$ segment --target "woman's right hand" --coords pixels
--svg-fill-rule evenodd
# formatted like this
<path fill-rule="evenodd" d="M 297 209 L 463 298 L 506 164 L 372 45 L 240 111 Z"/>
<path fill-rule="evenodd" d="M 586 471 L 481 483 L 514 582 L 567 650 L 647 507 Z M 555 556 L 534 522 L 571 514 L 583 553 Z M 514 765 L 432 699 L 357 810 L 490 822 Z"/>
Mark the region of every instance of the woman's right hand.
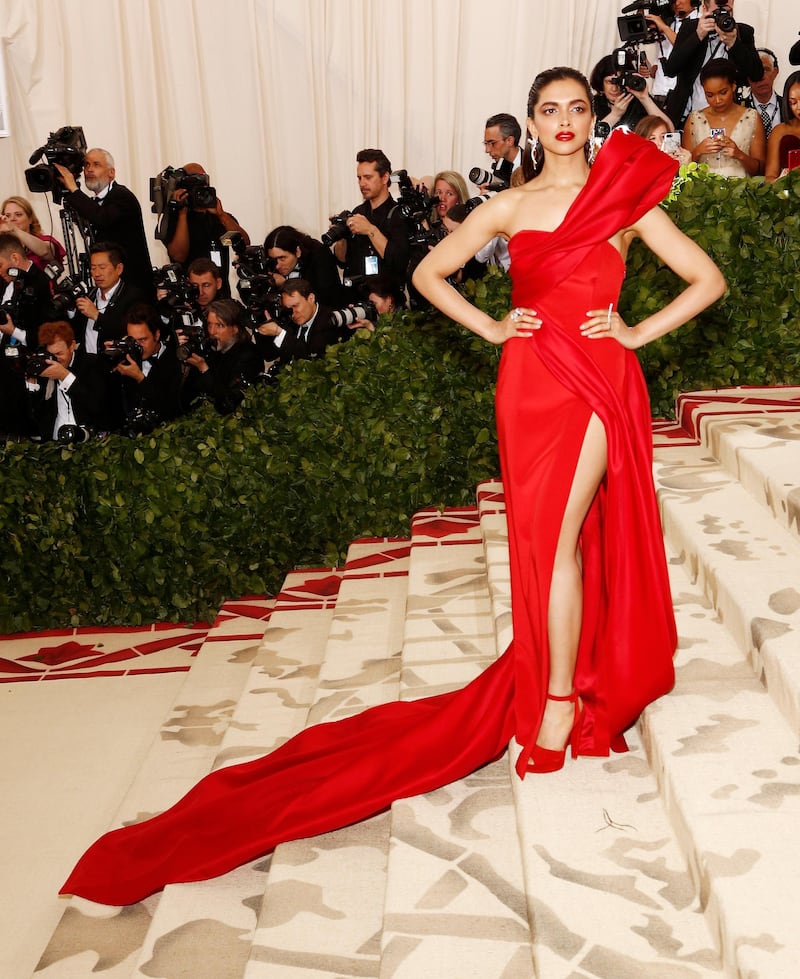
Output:
<path fill-rule="evenodd" d="M 486 340 L 496 345 L 500 345 L 513 338 L 531 337 L 542 325 L 543 321 L 533 309 L 525 307 L 514 307 L 502 320 L 494 322 L 483 336 Z"/>
<path fill-rule="evenodd" d="M 632 101 L 634 96 L 631 92 L 626 92 L 617 97 L 612 105 L 609 114 L 613 124 L 616 124 L 624 115 Z"/>
<path fill-rule="evenodd" d="M 718 137 L 708 136 L 695 146 L 692 153 L 695 157 L 706 154 L 715 154 L 720 152 L 722 148 L 721 142 Z"/>

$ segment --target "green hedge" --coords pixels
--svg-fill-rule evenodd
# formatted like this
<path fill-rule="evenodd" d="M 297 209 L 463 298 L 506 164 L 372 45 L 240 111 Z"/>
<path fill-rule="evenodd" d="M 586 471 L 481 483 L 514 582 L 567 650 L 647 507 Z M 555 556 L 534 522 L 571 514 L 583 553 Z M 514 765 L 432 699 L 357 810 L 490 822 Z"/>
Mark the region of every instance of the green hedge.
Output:
<path fill-rule="evenodd" d="M 800 169 L 772 185 L 760 179 L 726 181 L 692 165 L 682 170 L 684 181 L 679 193 L 665 206 L 675 222 L 713 258 L 727 279 L 728 292 L 717 304 L 677 331 L 641 349 L 640 357 L 649 388 L 654 416 L 669 416 L 674 409 L 675 398 L 683 391 L 746 385 L 796 384 L 800 378 L 800 345 L 797 340 L 800 329 Z M 629 254 L 627 278 L 620 305 L 624 317 L 632 324 L 662 306 L 681 288 L 681 282 L 640 242 L 635 242 Z"/>
<path fill-rule="evenodd" d="M 349 541 L 357 536 L 407 534 L 411 515 L 422 507 L 471 502 L 476 483 L 498 473 L 492 399 L 499 351 L 433 312 L 405 313 L 372 334 L 362 333 L 318 361 L 299 362 L 285 371 L 276 387 L 253 390 L 236 416 L 219 416 L 209 406 L 148 436 L 111 438 L 74 447 L 11 444 L 0 448 L 3 482 L 0 510 L 3 586 L 0 602 L 0 631 L 91 624 L 211 619 L 225 598 L 277 590 L 286 571 L 298 565 L 339 564 Z M 743 384 L 794 383 L 797 377 L 800 284 L 797 278 L 800 171 L 771 188 L 758 181 L 724 181 L 690 171 L 679 195 L 668 206 L 677 222 L 719 261 L 731 286 L 727 296 L 693 323 L 641 352 L 656 414 L 668 414 L 679 390 Z M 620 308 L 631 323 L 672 297 L 679 285 L 645 248 L 634 246 Z M 498 317 L 509 305 L 509 279 L 497 272 L 465 289 L 485 309 Z"/>

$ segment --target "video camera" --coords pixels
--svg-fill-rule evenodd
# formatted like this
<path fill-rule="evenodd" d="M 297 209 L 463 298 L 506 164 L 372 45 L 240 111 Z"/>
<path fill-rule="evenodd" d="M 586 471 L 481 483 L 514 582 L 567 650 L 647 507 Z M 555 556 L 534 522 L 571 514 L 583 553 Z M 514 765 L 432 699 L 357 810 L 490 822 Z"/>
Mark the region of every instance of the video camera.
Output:
<path fill-rule="evenodd" d="M 151 212 L 160 216 L 155 233 L 157 239 L 165 242 L 171 239 L 172 221 L 175 210 L 185 206 L 193 210 L 202 210 L 216 207 L 217 202 L 216 189 L 211 186 L 208 174 L 189 174 L 185 169 L 168 166 L 158 174 L 150 179 L 150 188 Z M 172 195 L 179 189 L 184 189 L 188 192 L 185 202 L 175 202 Z"/>
<path fill-rule="evenodd" d="M 398 200 L 398 207 L 405 218 L 418 226 L 429 217 L 432 208 L 439 203 L 439 198 L 434 195 L 430 195 L 424 190 L 416 188 L 413 184 L 405 168 L 392 173 L 393 182 L 397 183 L 400 188 L 400 192 Z"/>
<path fill-rule="evenodd" d="M 33 165 L 24 172 L 28 189 L 35 193 L 52 192 L 54 204 L 61 204 L 64 188 L 59 174 L 54 165 L 58 164 L 66 168 L 78 180 L 82 173 L 87 144 L 82 127 L 64 126 L 49 135 L 47 142 L 32 153 L 28 161 Z M 47 163 L 37 163 L 44 156 Z"/>

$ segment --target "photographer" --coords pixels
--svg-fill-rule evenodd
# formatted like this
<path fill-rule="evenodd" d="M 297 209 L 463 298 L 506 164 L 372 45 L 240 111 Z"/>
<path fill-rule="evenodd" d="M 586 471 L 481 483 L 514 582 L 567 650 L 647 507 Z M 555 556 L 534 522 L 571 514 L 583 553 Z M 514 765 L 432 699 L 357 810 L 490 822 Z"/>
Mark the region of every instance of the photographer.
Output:
<path fill-rule="evenodd" d="M 246 310 L 232 299 L 218 299 L 209 304 L 207 312 L 208 349 L 182 354 L 179 346 L 178 355 L 191 369 L 186 379 L 182 396 L 183 404 L 189 404 L 202 395 L 209 398 L 220 413 L 228 413 L 236 408 L 241 401 L 245 387 L 257 382 L 264 372 L 264 360 L 255 347 L 245 326 Z M 177 336 L 180 344 L 185 345 L 188 339 L 180 330 Z"/>
<path fill-rule="evenodd" d="M 160 317 L 149 305 L 137 305 L 128 310 L 125 320 L 125 337 L 115 343 L 107 343 L 102 357 L 112 366 L 111 391 L 115 414 L 124 432 L 148 431 L 157 425 L 175 418 L 180 412 L 180 398 L 182 379 L 182 370 L 174 349 L 162 341 Z"/>
<path fill-rule="evenodd" d="M 517 119 L 509 113 L 497 113 L 486 119 L 483 144 L 486 152 L 492 159 L 492 171 L 498 179 L 508 187 L 514 169 L 521 166 L 522 150 L 519 144 L 521 136 L 521 127 Z M 479 186 L 480 192 L 484 193 L 491 188 L 487 183 Z"/>
<path fill-rule="evenodd" d="M 676 80 L 667 76 L 664 71 L 664 66 L 672 50 L 681 23 L 686 19 L 697 19 L 699 0 L 670 0 L 671 16 L 664 18 L 657 13 L 652 13 L 653 7 L 645 8 L 644 16 L 649 25 L 658 32 L 657 43 L 658 58 L 651 71 L 652 81 L 651 94 L 656 104 L 665 110 L 668 94 L 675 86 Z"/>
<path fill-rule="evenodd" d="M 302 278 L 309 282 L 319 301 L 333 308 L 343 305 L 348 300 L 348 290 L 342 285 L 334 257 L 328 249 L 318 241 L 290 226 L 277 226 L 266 236 L 263 247 L 268 257 L 274 265 L 273 281 L 278 289 L 289 279 Z"/>
<path fill-rule="evenodd" d="M 391 163 L 381 149 L 363 149 L 357 155 L 357 177 L 363 201 L 348 214 L 341 215 L 345 236 L 334 242 L 334 253 L 338 261 L 344 265 L 345 278 L 356 279 L 381 272 L 391 275 L 400 288 L 404 288 L 409 258 L 409 232 L 405 217 L 389 193 Z"/>
<path fill-rule="evenodd" d="M 63 164 L 54 164 L 65 190 L 63 202 L 90 225 L 95 240 L 111 241 L 120 246 L 126 257 L 126 273 L 128 282 L 138 288 L 148 298 L 152 298 L 151 265 L 140 205 L 134 194 L 126 187 L 117 183 L 113 156 L 106 150 L 95 148 L 85 154 L 83 170 L 85 186 L 92 196 L 79 189 L 74 175 Z"/>
<path fill-rule="evenodd" d="M 31 431 L 22 365 L 26 351 L 35 348 L 38 329 L 43 322 L 54 317 L 49 280 L 43 272 L 33 264 L 16 234 L 3 231 L 0 235 L 0 331 L 0 434 L 20 436 L 29 435 Z"/>
<path fill-rule="evenodd" d="M 42 324 L 38 333 L 39 346 L 45 348 L 44 367 L 33 376 L 28 375 L 27 386 L 32 413 L 41 439 L 71 442 L 84 441 L 92 431 L 107 431 L 109 427 L 106 380 L 97 360 L 77 344 L 72 328 L 65 320 Z"/>
<path fill-rule="evenodd" d="M 713 59 L 725 58 L 731 61 L 736 70 L 738 84 L 745 85 L 749 79 L 757 81 L 763 77 L 764 68 L 755 45 L 753 28 L 734 19 L 734 0 L 722 4 L 716 0 L 703 0 L 699 18 L 684 20 L 676 37 L 672 51 L 664 67 L 666 76 L 677 78 L 675 87 L 668 95 L 666 110 L 679 128 L 683 126 L 689 113 L 706 108 L 708 104 L 699 76 L 703 66 Z"/>
<path fill-rule="evenodd" d="M 281 300 L 283 308 L 291 318 L 292 326 L 270 319 L 257 327 L 256 343 L 264 359 L 269 362 L 279 360 L 282 364 L 294 359 L 306 359 L 322 355 L 327 346 L 350 339 L 350 330 L 345 326 L 336 328 L 331 321 L 332 310 L 318 304 L 310 283 L 303 279 L 289 279 L 281 288 Z"/>
<path fill-rule="evenodd" d="M 144 301 L 145 297 L 140 289 L 127 281 L 127 268 L 125 256 L 120 246 L 107 242 L 97 242 L 90 250 L 90 271 L 95 285 L 88 296 L 81 296 L 75 300 L 76 313 L 73 323 L 76 339 L 89 354 L 98 354 L 106 342 L 119 339 L 124 334 L 125 314 L 129 308 Z"/>
<path fill-rule="evenodd" d="M 222 294 L 225 298 L 230 295 L 228 279 L 230 264 L 228 249 L 220 244 L 220 240 L 226 232 L 239 232 L 249 246 L 250 238 L 235 217 L 224 209 L 220 198 L 214 194 L 214 203 L 208 206 L 200 206 L 192 203 L 189 191 L 186 187 L 178 187 L 172 194 L 169 207 L 175 213 L 165 245 L 171 260 L 182 265 L 186 269 L 196 258 L 210 259 L 221 268 Z M 199 163 L 188 163 L 182 169 L 187 176 L 208 176 Z"/>
<path fill-rule="evenodd" d="M 595 66 L 590 77 L 590 82 L 595 94 L 593 101 L 593 109 L 598 122 L 605 122 L 613 129 L 619 126 L 626 126 L 632 130 L 639 121 L 647 115 L 655 115 L 663 118 L 669 128 L 673 128 L 673 122 L 655 103 L 649 93 L 646 81 L 630 67 L 621 66 L 615 54 L 604 56 Z M 624 52 L 627 58 L 627 50 L 621 47 L 618 52 Z"/>

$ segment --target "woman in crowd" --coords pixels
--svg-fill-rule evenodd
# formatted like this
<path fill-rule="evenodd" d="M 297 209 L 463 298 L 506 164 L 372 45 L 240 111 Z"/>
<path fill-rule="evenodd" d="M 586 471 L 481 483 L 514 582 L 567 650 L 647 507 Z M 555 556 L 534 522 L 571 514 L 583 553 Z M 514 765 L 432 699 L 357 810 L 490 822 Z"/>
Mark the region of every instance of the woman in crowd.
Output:
<path fill-rule="evenodd" d="M 349 294 L 342 284 L 332 252 L 315 239 L 291 226 L 278 226 L 268 233 L 264 242 L 264 249 L 275 265 L 273 276 L 276 285 L 280 286 L 289 278 L 302 278 L 310 283 L 317 301 L 323 305 L 335 309 L 344 306 L 349 298 Z"/>
<path fill-rule="evenodd" d="M 202 880 L 262 855 L 282 841 L 315 835 L 383 811 L 392 801 L 432 790 L 468 774 L 500 755 L 515 738 L 518 774 L 552 772 L 563 765 L 568 742 L 574 754 L 605 755 L 624 748 L 623 733 L 647 703 L 671 689 L 676 635 L 651 470 L 652 436 L 646 389 L 634 349 L 676 329 L 722 295 L 725 280 L 704 252 L 674 226 L 658 204 L 671 186 L 676 164 L 646 141 L 622 132 L 609 137 L 590 172 L 591 92 L 584 76 L 566 67 L 537 75 L 528 98 L 528 127 L 535 144 L 522 162 L 529 181 L 482 204 L 419 265 L 415 285 L 446 314 L 492 344 L 504 345 L 497 390 L 498 433 L 508 516 L 514 640 L 507 651 L 463 689 L 422 699 L 387 703 L 341 720 L 310 727 L 262 758 L 217 770 L 163 814 L 105 835 L 87 851 L 62 890 L 115 906 L 138 901 L 170 881 Z M 619 315 L 617 303 L 628 242 L 637 235 L 689 285 L 674 300 L 630 328 Z M 497 320 L 470 303 L 446 279 L 497 234 L 509 237 L 514 308 Z"/>
<path fill-rule="evenodd" d="M 685 123 L 682 145 L 691 152 L 693 161 L 707 164 L 709 168 L 723 175 L 737 177 L 756 176 L 763 172 L 766 147 L 764 129 L 759 113 L 736 103 L 736 69 L 728 59 L 713 59 L 704 66 L 699 76 L 708 104 L 706 108 L 692 112 Z"/>
<path fill-rule="evenodd" d="M 593 106 L 596 121 L 605 122 L 613 129 L 623 125 L 631 129 L 647 114 L 656 115 L 663 119 L 669 130 L 673 128 L 671 120 L 658 106 L 651 97 L 644 78 L 639 77 L 644 86 L 640 92 L 632 89 L 625 90 L 614 80 L 619 78 L 620 72 L 613 56 L 608 54 L 596 64 L 590 76 L 591 87 L 594 91 Z"/>
<path fill-rule="evenodd" d="M 787 121 L 776 126 L 773 130 L 768 141 L 765 174 L 766 179 L 771 182 L 788 172 L 789 160 L 789 152 L 793 150 L 800 154 L 800 71 L 796 71 L 789 76 L 784 87 L 783 100 L 783 116 Z"/>
<path fill-rule="evenodd" d="M 635 134 L 651 141 L 661 150 L 676 159 L 681 166 L 691 162 L 691 153 L 678 143 L 675 147 L 665 145 L 664 137 L 668 132 L 672 132 L 660 116 L 647 115 L 638 122 L 634 130 Z M 680 134 L 676 132 L 675 136 L 679 138 Z"/>
<path fill-rule="evenodd" d="M 41 226 L 30 202 L 25 198 L 18 196 L 11 196 L 4 201 L 0 210 L 0 232 L 9 232 L 16 235 L 25 249 L 26 254 L 37 267 L 44 269 L 47 264 L 62 261 L 66 253 L 63 245 L 51 236 L 43 234 Z"/>
<path fill-rule="evenodd" d="M 469 195 L 466 183 L 462 175 L 457 172 L 449 170 L 441 171 L 435 175 L 432 185 L 432 195 L 438 198 L 438 202 L 432 210 L 430 217 L 431 226 L 441 224 L 449 209 L 456 204 L 464 204 Z"/>

